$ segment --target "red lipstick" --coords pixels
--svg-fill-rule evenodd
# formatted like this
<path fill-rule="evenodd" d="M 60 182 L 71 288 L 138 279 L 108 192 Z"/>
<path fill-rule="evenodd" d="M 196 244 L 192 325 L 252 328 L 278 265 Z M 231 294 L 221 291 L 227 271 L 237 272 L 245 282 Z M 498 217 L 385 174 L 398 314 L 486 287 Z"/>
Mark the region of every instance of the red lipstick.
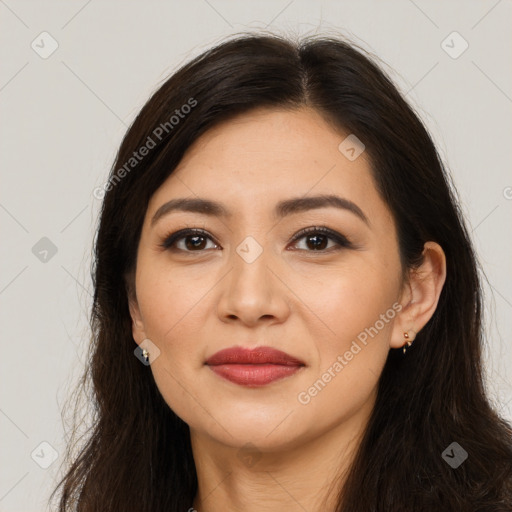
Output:
<path fill-rule="evenodd" d="M 218 375 L 237 384 L 252 387 L 262 386 L 291 375 L 298 371 L 301 367 L 306 366 L 303 362 L 281 351 L 268 347 L 260 347 L 253 349 L 238 347 L 234 347 L 218 351 L 204 363 Z"/>

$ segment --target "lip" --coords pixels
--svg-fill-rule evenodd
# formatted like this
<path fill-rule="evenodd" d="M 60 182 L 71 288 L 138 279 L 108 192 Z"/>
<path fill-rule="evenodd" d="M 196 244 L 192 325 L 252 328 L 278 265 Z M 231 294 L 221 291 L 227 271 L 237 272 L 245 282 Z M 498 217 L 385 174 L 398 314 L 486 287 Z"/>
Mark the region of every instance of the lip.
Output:
<path fill-rule="evenodd" d="M 263 386 L 292 375 L 305 366 L 304 362 L 286 353 L 270 347 L 259 347 L 252 349 L 240 347 L 233 347 L 219 351 L 209 358 L 205 364 L 215 373 L 221 377 L 240 385 L 251 387 Z"/>

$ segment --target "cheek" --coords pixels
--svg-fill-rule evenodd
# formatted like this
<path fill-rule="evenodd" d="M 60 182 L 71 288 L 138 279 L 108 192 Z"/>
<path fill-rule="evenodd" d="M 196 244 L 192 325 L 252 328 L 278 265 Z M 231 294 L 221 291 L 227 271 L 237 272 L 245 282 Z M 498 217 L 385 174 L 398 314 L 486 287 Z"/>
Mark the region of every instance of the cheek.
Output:
<path fill-rule="evenodd" d="M 341 267 L 326 269 L 316 269 L 306 276 L 302 276 L 290 285 L 299 292 L 300 296 L 305 298 L 305 304 L 310 307 L 327 325 L 358 326 L 366 326 L 369 321 L 373 322 L 392 305 L 397 298 L 399 289 L 398 271 L 394 268 L 385 269 L 376 263 L 362 261 L 355 265 L 348 265 Z M 336 333 L 341 335 L 346 329 Z"/>
<path fill-rule="evenodd" d="M 155 343 L 167 346 L 176 338 L 176 334 L 188 326 L 193 330 L 199 328 L 200 324 L 197 317 L 209 298 L 208 292 L 215 285 L 215 277 L 212 273 L 198 272 L 191 266 L 183 266 L 179 267 L 153 261 L 149 263 L 142 260 L 140 264 L 141 271 L 137 276 L 137 296 L 144 321 L 147 337 L 154 338 Z M 192 338 L 195 334 L 191 332 L 187 335 Z"/>
<path fill-rule="evenodd" d="M 191 400 L 191 394 L 196 395 L 194 378 L 203 365 L 202 353 L 199 343 L 205 336 L 201 331 L 204 321 L 204 308 L 212 308 L 211 299 L 207 292 L 215 283 L 211 276 L 195 275 L 191 268 L 173 268 L 169 265 L 160 265 L 156 263 L 144 266 L 140 265 L 141 271 L 138 277 L 137 294 L 147 337 L 160 348 L 160 355 L 150 366 L 157 386 L 168 406 L 185 421 L 189 422 L 201 417 L 205 413 L 198 404 L 203 403 Z"/>
<path fill-rule="evenodd" d="M 333 365 L 338 356 L 346 354 L 345 358 L 351 367 L 365 366 L 365 372 L 369 368 L 378 368 L 385 358 L 389 349 L 389 339 L 396 314 L 398 291 L 398 279 L 396 275 L 379 271 L 376 266 L 367 265 L 357 268 L 353 267 L 345 271 L 339 269 L 326 279 L 309 282 L 303 290 L 304 296 L 308 297 L 307 305 L 315 314 L 323 326 L 317 331 L 311 333 L 317 347 L 320 372 Z"/>
<path fill-rule="evenodd" d="M 318 312 L 321 319 L 329 328 L 311 335 L 316 345 L 317 359 L 312 368 L 311 376 L 302 388 L 297 398 L 304 409 L 301 413 L 312 418 L 323 417 L 328 424 L 334 424 L 343 421 L 367 404 L 375 390 L 389 351 L 389 340 L 396 315 L 396 297 L 394 288 L 375 285 L 367 272 L 364 276 L 355 274 L 344 280 L 339 280 L 327 288 L 328 299 L 316 301 L 311 309 Z"/>

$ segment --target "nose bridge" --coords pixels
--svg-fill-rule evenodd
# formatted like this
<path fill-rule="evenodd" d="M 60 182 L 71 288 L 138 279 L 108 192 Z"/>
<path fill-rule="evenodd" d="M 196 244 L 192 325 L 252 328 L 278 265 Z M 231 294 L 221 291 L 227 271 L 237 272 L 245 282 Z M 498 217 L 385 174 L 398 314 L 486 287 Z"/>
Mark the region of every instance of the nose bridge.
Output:
<path fill-rule="evenodd" d="M 271 285 L 269 275 L 269 267 L 271 264 L 270 249 L 266 243 L 262 240 L 263 236 L 258 236 L 261 242 L 251 235 L 247 235 L 235 248 L 231 255 L 233 272 L 232 273 L 232 283 L 236 288 L 240 288 L 246 293 L 256 296 L 265 296 L 269 294 L 269 288 Z"/>
<path fill-rule="evenodd" d="M 259 222 L 264 219 L 265 212 L 260 210 L 255 204 L 251 206 L 250 211 L 239 209 L 237 213 L 238 221 L 238 225 L 233 233 L 236 244 L 230 257 L 235 270 L 250 276 L 256 273 L 265 272 L 266 265 L 270 264 L 269 258 L 271 252 L 269 231 L 269 227 L 266 222 Z"/>
<path fill-rule="evenodd" d="M 252 323 L 264 316 L 282 317 L 286 311 L 286 301 L 283 295 L 283 291 L 278 285 L 271 269 L 274 261 L 270 247 L 262 241 L 258 241 L 256 237 L 263 239 L 263 234 L 254 236 L 248 235 L 234 248 L 230 255 L 230 265 L 231 271 L 227 277 L 227 284 L 224 288 L 218 305 L 220 317 L 231 317 L 235 316 L 247 323 Z"/>

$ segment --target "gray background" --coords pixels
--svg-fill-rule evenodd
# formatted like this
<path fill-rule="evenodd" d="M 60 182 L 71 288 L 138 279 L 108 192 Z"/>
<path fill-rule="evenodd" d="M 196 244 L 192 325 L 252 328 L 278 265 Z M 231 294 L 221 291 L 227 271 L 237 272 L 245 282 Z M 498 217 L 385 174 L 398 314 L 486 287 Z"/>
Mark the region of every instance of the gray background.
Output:
<path fill-rule="evenodd" d="M 124 132 L 151 92 L 178 66 L 233 32 L 262 28 L 287 35 L 320 33 L 346 35 L 384 60 L 386 69 L 423 118 L 453 176 L 486 276 L 486 365 L 489 391 L 502 415 L 512 421 L 512 359 L 511 355 L 512 299 L 510 218 L 512 207 L 511 145 L 512 137 L 511 97 L 512 67 L 511 2 L 506 0 L 445 2 L 409 1 L 261 1 L 193 0 L 186 2 L 72 0 L 39 2 L 0 0 L 1 34 L 0 104 L 2 117 L 0 127 L 2 184 L 0 198 L 0 220 L 2 228 L 0 291 L 2 338 L 0 409 L 0 511 L 42 511 L 63 460 L 64 434 L 61 409 L 83 368 L 91 292 L 89 272 L 91 248 L 99 202 L 91 192 L 104 182 Z M 43 58 L 56 43 L 56 52 Z M 459 56 L 466 40 L 469 47 Z M 53 450 L 58 457 L 51 465 Z"/>

